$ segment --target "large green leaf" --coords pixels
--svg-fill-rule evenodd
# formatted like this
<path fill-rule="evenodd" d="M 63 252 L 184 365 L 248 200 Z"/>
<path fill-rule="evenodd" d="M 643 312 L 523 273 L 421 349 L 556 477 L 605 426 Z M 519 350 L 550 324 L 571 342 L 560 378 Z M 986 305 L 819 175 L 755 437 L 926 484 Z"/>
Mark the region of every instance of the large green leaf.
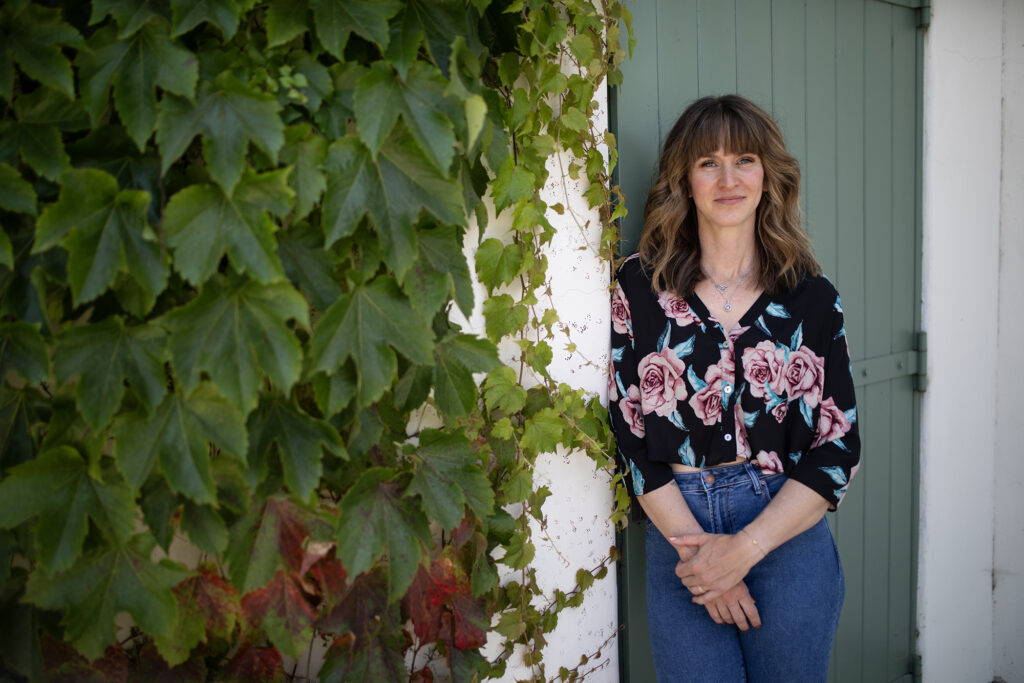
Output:
<path fill-rule="evenodd" d="M 124 126 L 140 150 L 144 148 L 156 124 L 157 85 L 164 90 L 186 98 L 194 97 L 198 73 L 198 63 L 195 55 L 171 42 L 169 22 L 158 16 L 153 16 L 128 38 L 119 39 L 113 26 L 99 30 L 89 40 L 90 49 L 81 60 L 81 73 L 85 84 L 83 96 L 93 122 L 97 122 L 108 107 L 110 90 L 113 86 L 114 103 Z"/>
<path fill-rule="evenodd" d="M 120 271 L 130 275 L 142 290 L 149 308 L 167 283 L 167 260 L 145 216 L 150 199 L 148 192 L 134 190 L 119 190 L 116 179 L 104 171 L 93 169 L 75 169 L 61 175 L 61 190 L 57 203 L 46 208 L 38 220 L 34 252 L 40 252 L 59 244 L 69 252 L 68 277 L 75 305 L 92 300 L 109 288 Z"/>
<path fill-rule="evenodd" d="M 398 277 L 402 277 L 415 258 L 417 246 L 414 223 L 424 209 L 443 222 L 460 225 L 465 223 L 463 199 L 458 183 L 445 177 L 429 161 L 401 122 L 395 126 L 390 137 L 385 141 L 375 162 L 369 149 L 354 136 L 347 136 L 335 141 L 329 149 L 327 162 L 328 182 L 323 221 L 327 245 L 353 233 L 363 216 L 369 216 L 376 229 L 388 263 Z"/>
<path fill-rule="evenodd" d="M 283 391 L 288 392 L 301 374 L 302 351 L 299 341 L 289 327 L 288 320 L 294 320 L 308 328 L 308 310 L 305 300 L 290 284 L 282 282 L 265 285 L 239 277 L 229 279 L 218 276 L 208 281 L 193 301 L 165 315 L 159 322 L 171 331 L 169 346 L 176 375 L 187 391 L 199 383 L 201 372 L 205 371 L 227 398 L 246 414 L 256 407 L 260 385 L 264 375 Z"/>
<path fill-rule="evenodd" d="M 17 170 L 5 163 L 0 163 L 0 208 L 14 212 L 26 213 L 35 216 L 37 212 L 36 203 L 37 197 L 32 185 L 25 181 Z"/>
<path fill-rule="evenodd" d="M 391 276 L 380 276 L 367 285 L 361 285 L 341 297 L 323 316 L 313 333 L 310 349 L 310 358 L 314 371 L 334 372 L 347 358 L 351 358 L 358 374 L 358 394 L 361 405 L 367 405 L 380 397 L 393 381 L 397 373 L 396 349 L 415 363 L 427 364 L 432 362 L 433 336 L 429 326 L 400 291 Z"/>
<path fill-rule="evenodd" d="M 17 372 L 27 381 L 35 383 L 45 381 L 48 377 L 50 363 L 45 342 L 36 327 L 28 323 L 20 322 L 0 323 L 0 382 L 4 379 L 9 371 Z"/>
<path fill-rule="evenodd" d="M 447 177 L 455 147 L 454 127 L 446 111 L 445 80 L 437 68 L 419 61 L 414 62 L 405 78 L 401 78 L 387 62 L 377 61 L 359 81 L 353 98 L 357 124 L 363 140 L 374 158 L 400 116 L 418 144 L 441 173 Z"/>
<path fill-rule="evenodd" d="M 97 659 L 114 640 L 115 615 L 123 611 L 131 615 L 135 625 L 150 635 L 162 636 L 175 626 L 177 613 L 176 602 L 170 588 L 189 575 L 181 566 L 166 560 L 154 563 L 150 558 L 154 543 L 149 535 L 138 535 L 123 547 L 100 548 L 90 553 L 80 562 L 65 572 L 50 575 L 37 568 L 30 577 L 26 589 L 26 600 L 41 607 L 61 611 L 65 637 L 88 659 Z"/>
<path fill-rule="evenodd" d="M 345 450 L 337 430 L 325 421 L 313 418 L 292 402 L 277 397 L 264 400 L 248 420 L 249 440 L 253 455 L 249 457 L 251 467 L 256 458 L 265 461 L 276 442 L 286 483 L 302 500 L 310 500 L 320 481 L 322 449 L 326 448 L 336 455 L 346 457 Z"/>
<path fill-rule="evenodd" d="M 71 65 L 61 50 L 61 46 L 79 47 L 83 43 L 80 34 L 70 25 L 61 21 L 60 9 L 53 9 L 32 3 L 3 3 L 10 6 L 0 8 L 0 96 L 8 100 L 12 100 L 13 80 L 13 62 L 17 62 L 22 71 L 30 77 L 63 93 L 71 99 L 75 95 Z"/>
<path fill-rule="evenodd" d="M 246 462 L 247 436 L 242 414 L 221 396 L 211 384 L 203 383 L 186 397 L 177 393 L 169 394 L 151 416 L 135 413 L 119 417 L 112 428 L 115 438 L 114 452 L 119 467 L 132 487 L 137 490 L 157 464 L 170 487 L 199 503 L 216 504 L 216 489 L 210 462 L 210 443 L 217 445 L 224 454 Z"/>
<path fill-rule="evenodd" d="M 487 372 L 499 365 L 496 346 L 490 341 L 463 334 L 457 334 L 445 339 L 437 345 L 433 370 L 434 399 L 437 405 L 446 415 L 461 416 L 469 414 L 477 400 L 478 393 L 477 386 L 472 376 L 472 372 Z"/>
<path fill-rule="evenodd" d="M 457 527 L 464 515 L 464 508 L 467 503 L 478 518 L 484 519 L 493 511 L 494 495 L 490 484 L 467 438 L 460 434 L 447 434 L 433 430 L 424 430 L 420 435 L 420 447 L 416 454 L 417 468 L 406 493 L 421 496 L 424 510 L 430 518 L 440 523 L 444 529 L 449 530 Z"/>
<path fill-rule="evenodd" d="M 107 15 L 113 17 L 120 29 L 119 38 L 125 38 L 131 36 L 153 17 L 165 17 L 167 13 L 167 5 L 166 0 L 93 0 L 89 24 L 93 25 L 99 23 Z"/>
<path fill-rule="evenodd" d="M 387 551 L 388 591 L 392 599 L 402 596 L 409 587 L 420 564 L 426 557 L 431 543 L 428 521 L 416 505 L 401 495 L 394 479 L 395 472 L 388 468 L 373 468 L 366 471 L 345 495 L 340 504 L 341 514 L 337 531 L 337 555 L 352 577 L 366 571 Z"/>
<path fill-rule="evenodd" d="M 148 325 L 126 328 L 120 318 L 115 316 L 98 323 L 69 328 L 60 338 L 54 360 L 58 381 L 62 383 L 75 376 L 80 377 L 75 392 L 79 409 L 92 428 L 98 431 L 106 426 L 120 405 L 126 380 L 146 413 L 151 414 L 166 394 L 166 379 L 163 365 L 166 358 L 166 336 L 164 330 Z"/>
<path fill-rule="evenodd" d="M 190 185 L 173 196 L 165 209 L 164 228 L 168 245 L 175 251 L 175 267 L 187 280 L 198 285 L 215 273 L 225 252 L 237 271 L 248 273 L 263 283 L 283 279 L 283 270 L 275 249 L 274 231 L 276 227 L 269 214 L 282 217 L 290 211 L 295 193 L 287 185 L 288 168 L 260 174 L 247 171 L 230 196 L 217 186 L 206 184 Z"/>
<path fill-rule="evenodd" d="M 305 217 L 319 200 L 326 188 L 326 177 L 323 170 L 327 152 L 327 144 L 323 137 L 314 133 L 308 124 L 300 124 L 288 127 L 285 132 L 285 144 L 280 155 L 282 163 L 291 164 L 294 170 L 289 176 L 289 185 L 295 193 L 296 201 L 294 219 L 299 220 Z"/>
<path fill-rule="evenodd" d="M 14 103 L 15 120 L 0 121 L 0 146 L 10 149 L 8 153 L 13 157 L 13 151 L 16 147 L 22 160 L 40 175 L 51 180 L 57 180 L 61 173 L 68 169 L 70 160 L 65 150 L 61 132 L 71 132 L 89 128 L 89 119 L 79 100 L 71 100 L 58 91 L 45 87 L 40 87 L 30 93 L 18 96 Z"/>
<path fill-rule="evenodd" d="M 171 0 L 173 35 L 178 36 L 190 30 L 204 21 L 216 26 L 223 33 L 225 40 L 230 40 L 236 32 L 241 11 L 252 7 L 254 0 Z"/>
<path fill-rule="evenodd" d="M 161 99 L 157 121 L 157 139 L 165 172 L 183 153 L 196 135 L 203 135 L 203 153 L 211 176 L 230 196 L 241 177 L 250 140 L 276 162 L 277 154 L 284 142 L 284 125 L 279 114 L 280 106 L 274 97 L 257 91 L 225 71 L 212 82 L 201 82 L 195 103 L 181 97 L 166 95 Z"/>
<path fill-rule="evenodd" d="M 419 256 L 406 273 L 402 283 L 404 290 L 417 310 L 426 318 L 431 318 L 452 296 L 462 312 L 468 317 L 472 314 L 474 297 L 472 284 L 458 229 L 451 225 L 442 225 L 430 230 L 418 231 L 419 247 Z"/>
<path fill-rule="evenodd" d="M 286 274 L 291 281 L 297 284 L 316 309 L 323 311 L 330 307 L 342 293 L 334 269 L 340 260 L 331 251 L 324 249 L 322 230 L 305 222 L 303 222 L 278 235 L 278 251 Z"/>
<path fill-rule="evenodd" d="M 330 53 L 340 60 L 344 60 L 344 50 L 350 34 L 355 33 L 368 40 L 375 43 L 383 49 L 387 47 L 389 36 L 387 20 L 401 8 L 401 3 L 396 0 L 310 0 L 309 5 L 313 12 L 318 39 Z"/>
<path fill-rule="evenodd" d="M 88 463 L 70 446 L 62 446 L 44 452 L 35 459 L 12 468 L 0 486 L 0 528 L 11 528 L 38 516 L 35 536 L 42 564 L 51 572 L 61 571 L 71 566 L 80 555 L 90 518 L 113 544 L 120 547 L 126 544 L 134 529 L 136 511 L 131 492 L 123 480 L 113 472 L 92 473 Z"/>
<path fill-rule="evenodd" d="M 279 495 L 267 499 L 262 506 L 254 506 L 234 527 L 231 534 L 232 541 L 225 555 L 232 584 L 241 592 L 246 593 L 266 585 L 281 567 L 297 573 L 301 568 L 304 555 L 304 544 L 309 535 L 310 514 Z"/>

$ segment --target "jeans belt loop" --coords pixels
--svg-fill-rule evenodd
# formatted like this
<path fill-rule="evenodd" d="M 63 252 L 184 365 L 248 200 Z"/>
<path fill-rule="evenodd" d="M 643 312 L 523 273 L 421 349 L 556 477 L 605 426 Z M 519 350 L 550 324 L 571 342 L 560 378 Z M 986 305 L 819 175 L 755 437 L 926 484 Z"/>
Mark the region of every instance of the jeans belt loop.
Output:
<path fill-rule="evenodd" d="M 753 490 L 759 495 L 763 492 L 761 490 L 762 486 L 761 481 L 752 463 L 747 462 L 745 467 L 748 475 L 750 478 L 753 486 Z"/>

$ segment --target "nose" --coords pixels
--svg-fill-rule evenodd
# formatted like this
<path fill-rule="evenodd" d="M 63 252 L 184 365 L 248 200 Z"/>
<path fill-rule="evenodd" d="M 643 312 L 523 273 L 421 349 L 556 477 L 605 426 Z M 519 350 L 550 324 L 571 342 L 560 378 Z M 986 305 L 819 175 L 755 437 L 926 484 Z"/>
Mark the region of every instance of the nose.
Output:
<path fill-rule="evenodd" d="M 731 187 L 737 183 L 737 171 L 730 165 L 727 164 L 723 166 L 719 176 L 719 184 L 725 187 Z"/>

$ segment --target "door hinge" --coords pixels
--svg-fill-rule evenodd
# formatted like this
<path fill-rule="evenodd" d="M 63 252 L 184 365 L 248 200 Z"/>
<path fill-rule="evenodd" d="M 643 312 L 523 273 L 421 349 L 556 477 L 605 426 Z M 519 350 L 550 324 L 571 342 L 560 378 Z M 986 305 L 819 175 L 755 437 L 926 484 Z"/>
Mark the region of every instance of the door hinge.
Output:
<path fill-rule="evenodd" d="M 918 392 L 924 392 L 927 388 L 927 333 L 924 331 L 917 331 L 915 335 L 916 367 L 916 372 L 914 376 L 914 389 Z"/>

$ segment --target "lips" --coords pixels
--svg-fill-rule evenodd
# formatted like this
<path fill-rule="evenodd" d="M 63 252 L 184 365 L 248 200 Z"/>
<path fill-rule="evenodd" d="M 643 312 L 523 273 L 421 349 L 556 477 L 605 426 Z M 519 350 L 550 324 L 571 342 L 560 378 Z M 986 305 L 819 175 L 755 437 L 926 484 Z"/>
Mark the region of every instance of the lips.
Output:
<path fill-rule="evenodd" d="M 742 196 L 731 196 L 727 197 L 722 197 L 714 200 L 719 203 L 730 204 L 734 204 L 742 201 L 746 198 Z"/>

